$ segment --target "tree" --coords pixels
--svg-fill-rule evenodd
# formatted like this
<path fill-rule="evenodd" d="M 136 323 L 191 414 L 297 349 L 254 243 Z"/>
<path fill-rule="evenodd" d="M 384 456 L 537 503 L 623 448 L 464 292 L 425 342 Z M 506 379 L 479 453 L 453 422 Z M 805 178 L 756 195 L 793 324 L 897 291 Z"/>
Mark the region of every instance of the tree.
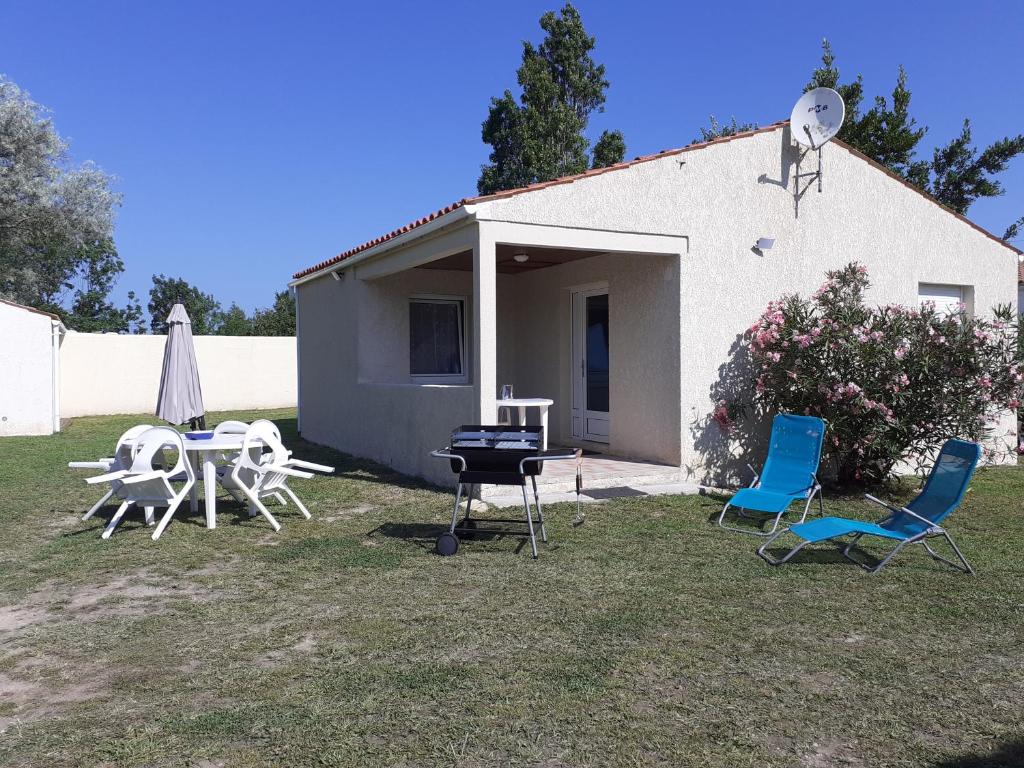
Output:
<path fill-rule="evenodd" d="M 257 310 L 252 319 L 252 328 L 253 335 L 264 336 L 296 336 L 296 307 L 294 295 L 289 290 L 275 293 L 274 305 L 268 310 Z"/>
<path fill-rule="evenodd" d="M 1024 228 L 1024 216 L 1023 216 L 1007 227 L 1001 239 L 1006 242 L 1011 242 L 1017 240 L 1021 233 L 1021 229 Z"/>
<path fill-rule="evenodd" d="M 153 333 L 166 332 L 166 320 L 174 304 L 181 303 L 190 317 L 193 335 L 209 335 L 215 333 L 220 323 L 220 305 L 212 295 L 203 292 L 183 279 L 167 277 L 161 274 L 152 276 L 153 284 L 149 293 L 148 309 L 150 316 L 150 328 Z"/>
<path fill-rule="evenodd" d="M 492 98 L 488 115 L 482 126 L 482 140 L 492 147 L 488 165 L 482 166 L 477 188 L 482 195 L 581 172 L 589 167 L 587 152 L 589 143 L 584 134 L 593 111 L 602 111 L 608 86 L 604 66 L 596 63 L 591 55 L 596 43 L 595 38 L 588 36 L 578 12 L 569 2 L 558 13 L 546 12 L 539 22 L 547 35 L 538 47 L 527 41 L 523 43 L 522 63 L 517 73 L 521 94 L 519 103 L 509 89 L 500 98 Z M 620 161 L 626 149 L 621 133 L 605 131 L 595 149 L 594 168 Z"/>
<path fill-rule="evenodd" d="M 67 143 L 60 137 L 46 111 L 11 81 L 0 75 L 0 297 L 57 312 L 74 327 L 86 326 L 96 330 L 123 330 L 131 321 L 136 304 L 119 311 L 106 300 L 110 290 L 124 268 L 112 242 L 114 214 L 121 197 L 111 190 L 111 178 L 90 163 L 75 166 L 70 163 Z M 75 301 L 70 310 L 66 305 L 70 297 Z"/>
<path fill-rule="evenodd" d="M 216 323 L 216 335 L 229 336 L 253 336 L 253 323 L 244 310 L 235 303 L 232 303 L 228 310 L 219 314 Z"/>
<path fill-rule="evenodd" d="M 624 161 L 626 150 L 625 140 L 622 133 L 618 130 L 612 131 L 605 130 L 594 145 L 592 163 L 593 168 L 608 167 Z"/>
<path fill-rule="evenodd" d="M 693 139 L 692 144 L 707 142 L 719 138 L 730 136 L 739 133 L 754 130 L 758 127 L 756 123 L 738 123 L 735 117 L 731 117 L 731 123 L 719 124 L 715 116 L 710 114 L 709 119 L 710 125 L 708 128 L 700 127 L 701 137 Z"/>
<path fill-rule="evenodd" d="M 1005 169 L 1012 158 L 1024 152 L 1024 135 L 1001 139 L 980 152 L 972 145 L 969 119 L 965 121 L 961 134 L 946 145 L 935 149 L 931 161 L 916 159 L 917 147 L 929 129 L 918 125 L 909 112 L 911 96 L 905 70 L 900 66 L 890 104 L 884 97 L 876 96 L 870 109 L 863 110 L 864 90 L 860 74 L 853 82 L 842 83 L 830 42 L 823 40 L 822 66 L 815 70 L 806 88 L 829 87 L 839 92 L 846 104 L 846 119 L 837 137 L 885 166 L 956 212 L 964 214 L 976 199 L 1004 194 L 1002 186 L 992 177 Z"/>

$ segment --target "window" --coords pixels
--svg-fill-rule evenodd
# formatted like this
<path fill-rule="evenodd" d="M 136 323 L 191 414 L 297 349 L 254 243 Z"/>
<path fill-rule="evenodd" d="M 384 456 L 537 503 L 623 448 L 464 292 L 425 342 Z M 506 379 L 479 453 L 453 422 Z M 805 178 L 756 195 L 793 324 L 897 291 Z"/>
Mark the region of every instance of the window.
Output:
<path fill-rule="evenodd" d="M 410 325 L 410 373 L 415 380 L 443 383 L 463 383 L 467 381 L 465 358 L 464 299 L 452 297 L 413 297 L 410 301 L 409 311 Z"/>
<path fill-rule="evenodd" d="M 964 305 L 969 313 L 970 309 L 970 299 L 973 292 L 971 288 L 966 286 L 922 283 L 919 286 L 919 299 L 921 304 L 930 303 L 934 304 L 938 313 L 944 315 L 956 312 Z"/>

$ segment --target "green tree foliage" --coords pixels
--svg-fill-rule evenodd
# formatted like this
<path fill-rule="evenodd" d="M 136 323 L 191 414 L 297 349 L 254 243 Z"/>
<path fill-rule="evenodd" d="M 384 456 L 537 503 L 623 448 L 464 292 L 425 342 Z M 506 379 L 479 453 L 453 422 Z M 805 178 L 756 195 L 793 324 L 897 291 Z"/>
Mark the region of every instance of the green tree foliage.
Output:
<path fill-rule="evenodd" d="M 215 333 L 220 324 L 221 313 L 219 304 L 212 295 L 203 292 L 183 279 L 168 277 L 161 274 L 152 276 L 153 284 L 149 293 L 148 309 L 150 316 L 150 328 L 153 333 L 165 333 L 167 325 L 166 321 L 174 304 L 181 303 L 190 317 L 193 335 L 210 335 Z"/>
<path fill-rule="evenodd" d="M 266 336 L 294 336 L 296 332 L 296 307 L 294 295 L 289 290 L 275 293 L 275 299 L 272 307 L 265 310 L 257 310 L 252 319 L 253 335 Z"/>
<path fill-rule="evenodd" d="M 619 130 L 609 131 L 605 130 L 600 136 L 593 149 L 592 168 L 599 168 L 612 166 L 623 161 L 625 157 L 626 147 L 623 134 Z"/>
<path fill-rule="evenodd" d="M 115 308 L 108 300 L 110 290 L 125 268 L 112 242 L 114 214 L 121 197 L 111 190 L 111 178 L 90 163 L 76 166 L 70 162 L 67 143 L 60 137 L 46 111 L 12 82 L 0 75 L 0 297 L 58 313 L 70 327 L 82 330 L 124 331 L 139 323 L 138 302 L 131 302 L 123 309 Z"/>
<path fill-rule="evenodd" d="M 489 164 L 482 166 L 477 188 L 482 195 L 582 172 L 590 165 L 587 154 L 589 142 L 583 134 L 593 111 L 602 111 L 608 86 L 604 66 L 596 63 L 591 55 L 596 43 L 586 32 L 579 13 L 569 2 L 558 13 L 548 12 L 541 17 L 540 25 L 547 35 L 538 47 L 527 41 L 523 43 L 522 63 L 517 73 L 521 94 L 519 102 L 509 89 L 501 97 L 492 99 L 488 116 L 482 126 L 482 140 L 492 147 Z M 595 151 L 594 168 L 622 160 L 626 148 L 620 132 L 604 133 L 599 141 L 600 155 Z"/>
<path fill-rule="evenodd" d="M 716 139 L 758 129 L 757 123 L 738 123 L 735 117 L 732 117 L 730 123 L 720 124 L 714 115 L 709 115 L 709 127 L 700 127 L 701 136 L 692 140 L 692 144 L 707 142 Z"/>
<path fill-rule="evenodd" d="M 1022 228 L 1024 228 L 1024 216 L 1023 216 L 1007 227 L 1001 239 L 1007 242 L 1012 242 L 1020 238 Z"/>
<path fill-rule="evenodd" d="M 1024 135 L 1001 139 L 980 152 L 973 146 L 969 120 L 965 120 L 962 134 L 934 150 L 931 160 L 917 159 L 917 148 L 928 129 L 916 123 L 909 110 L 911 97 L 905 70 L 900 67 L 890 102 L 881 96 L 876 96 L 871 107 L 865 109 L 863 79 L 859 74 L 853 82 L 842 83 L 829 41 L 823 43 L 822 65 L 814 71 L 806 88 L 829 87 L 839 92 L 846 105 L 846 119 L 837 137 L 880 163 L 958 213 L 965 214 L 975 199 L 1003 195 L 1003 187 L 992 177 L 1005 170 L 1010 160 L 1024 152 Z"/>
<path fill-rule="evenodd" d="M 219 314 L 216 327 L 216 334 L 224 336 L 253 336 L 253 323 L 244 310 L 235 303 L 232 303 L 228 310 Z"/>

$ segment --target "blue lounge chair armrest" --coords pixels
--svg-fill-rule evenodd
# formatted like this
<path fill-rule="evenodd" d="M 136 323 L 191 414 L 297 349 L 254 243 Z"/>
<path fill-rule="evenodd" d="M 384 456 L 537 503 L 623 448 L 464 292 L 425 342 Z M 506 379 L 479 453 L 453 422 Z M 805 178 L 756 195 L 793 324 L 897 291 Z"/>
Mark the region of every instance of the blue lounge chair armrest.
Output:
<path fill-rule="evenodd" d="M 893 513 L 880 522 L 885 522 L 892 519 L 898 513 L 905 513 L 927 525 L 929 529 L 938 531 L 943 529 L 931 520 L 918 514 L 906 507 L 894 507 L 877 498 L 870 494 L 865 494 L 865 498 L 889 510 Z"/>
<path fill-rule="evenodd" d="M 749 463 L 745 466 L 752 472 L 753 478 L 749 486 L 752 488 L 756 487 L 759 481 L 760 477 L 759 473 Z"/>

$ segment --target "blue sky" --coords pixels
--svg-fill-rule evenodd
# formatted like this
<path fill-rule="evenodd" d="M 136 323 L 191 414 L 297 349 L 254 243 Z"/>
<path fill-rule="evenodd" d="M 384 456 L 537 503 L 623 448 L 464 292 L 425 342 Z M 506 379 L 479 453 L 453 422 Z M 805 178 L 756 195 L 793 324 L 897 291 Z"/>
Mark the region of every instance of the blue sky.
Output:
<path fill-rule="evenodd" d="M 523 39 L 539 40 L 538 18 L 554 1 L 341 4 L 337 2 L 63 2 L 0 0 L 5 29 L 0 70 L 50 109 L 76 160 L 91 159 L 116 177 L 124 198 L 115 238 L 127 268 L 116 293 L 147 292 L 154 272 L 184 277 L 228 304 L 267 306 L 293 272 L 472 193 L 487 149 L 479 137 L 489 98 L 514 84 Z M 777 3 L 577 2 L 579 7 L 611 82 L 605 113 L 592 119 L 590 135 L 615 127 L 625 132 L 630 157 L 690 143 L 711 114 L 764 124 L 785 118 L 818 61 L 822 36 L 832 40 L 843 76 L 863 73 L 868 94 L 890 93 L 899 63 L 908 69 L 915 117 L 930 128 L 925 149 L 950 139 L 970 115 L 978 144 L 1024 131 L 1024 3 L 932 2 L 924 14 L 916 4 L 894 2 L 846 4 Z M 974 204 L 970 217 L 997 234 L 1024 212 L 1024 159 L 1018 159 L 1001 178 L 1008 194 Z"/>

